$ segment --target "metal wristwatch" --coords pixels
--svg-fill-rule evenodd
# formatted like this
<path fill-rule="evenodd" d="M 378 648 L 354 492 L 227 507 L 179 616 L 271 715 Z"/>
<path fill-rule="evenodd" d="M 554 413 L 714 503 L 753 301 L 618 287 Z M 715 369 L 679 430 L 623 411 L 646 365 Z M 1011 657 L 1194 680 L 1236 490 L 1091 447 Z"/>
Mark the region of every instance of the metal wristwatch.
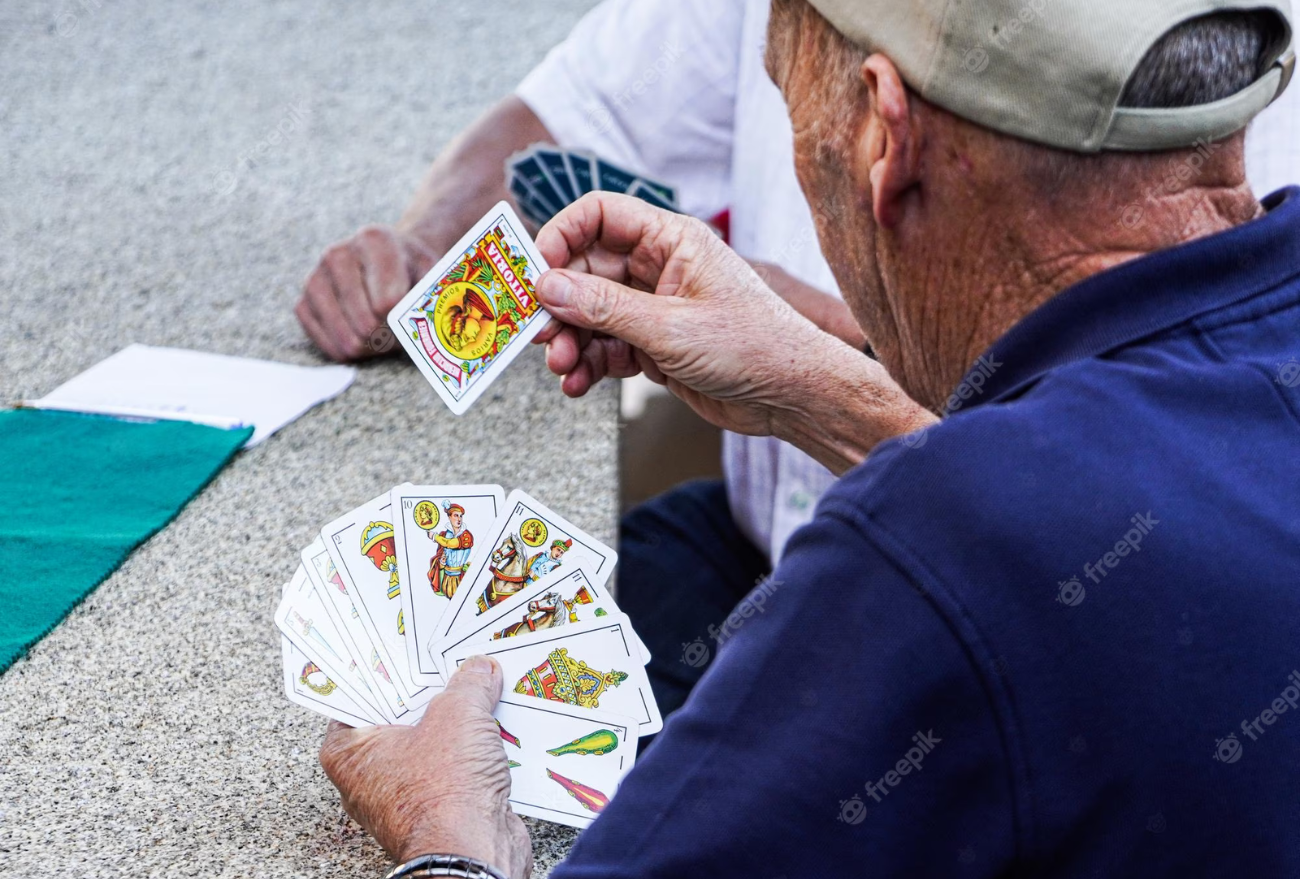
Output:
<path fill-rule="evenodd" d="M 433 879 L 433 877 L 456 877 L 456 879 L 507 879 L 504 873 L 483 861 L 463 856 L 444 854 L 427 854 L 419 856 L 396 867 L 385 875 L 385 879 Z"/>

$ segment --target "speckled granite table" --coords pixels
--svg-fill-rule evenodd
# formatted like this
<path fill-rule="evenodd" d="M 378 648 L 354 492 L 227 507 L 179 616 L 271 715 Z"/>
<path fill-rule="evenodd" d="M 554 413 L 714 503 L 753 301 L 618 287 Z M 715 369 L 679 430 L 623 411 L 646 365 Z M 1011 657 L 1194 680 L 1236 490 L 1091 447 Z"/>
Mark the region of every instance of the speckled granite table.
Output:
<path fill-rule="evenodd" d="M 591 1 L 323 4 L 292 0 L 155 5 L 141 0 L 4 3 L 0 20 L 0 400 L 41 393 L 132 341 L 310 363 L 319 362 L 290 312 L 300 282 L 323 246 L 367 221 L 394 219 L 425 165 L 452 133 L 518 80 Z M 616 405 L 611 388 L 577 404 L 564 400 L 535 353 L 522 358 L 464 419 L 450 418 L 413 368 L 397 360 L 366 366 L 352 389 L 238 459 L 172 525 L 141 549 L 53 634 L 0 679 L 0 876 L 370 877 L 382 872 L 384 855 L 345 815 L 315 759 L 325 722 L 283 700 L 273 606 L 301 548 L 324 521 L 398 482 L 492 481 L 526 487 L 604 539 L 612 539 L 616 512 Z M 532 822 L 540 875 L 562 855 L 572 837 L 564 828 Z"/>

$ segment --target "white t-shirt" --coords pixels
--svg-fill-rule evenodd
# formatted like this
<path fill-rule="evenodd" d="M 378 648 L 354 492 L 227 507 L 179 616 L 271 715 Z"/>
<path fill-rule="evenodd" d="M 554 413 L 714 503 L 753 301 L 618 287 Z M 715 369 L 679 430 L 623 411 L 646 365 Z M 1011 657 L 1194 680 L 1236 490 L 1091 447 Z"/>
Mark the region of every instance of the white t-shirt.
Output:
<path fill-rule="evenodd" d="M 564 147 L 589 149 L 617 163 L 675 186 L 684 211 L 708 219 L 729 208 L 732 247 L 744 257 L 774 263 L 811 285 L 838 295 L 838 288 L 820 251 L 809 208 L 794 175 L 792 133 L 783 99 L 764 69 L 763 56 L 770 0 L 607 0 L 593 9 L 521 84 L 516 92 Z M 817 499 L 834 481 L 829 471 L 793 447 L 773 439 L 725 435 L 724 466 L 732 512 L 741 530 L 775 562 L 792 532 L 811 519 Z M 1258 120 L 1248 142 L 1248 169 L 1260 196 L 1300 179 L 1300 151 L 1294 131 L 1300 112 L 1299 82 Z"/>

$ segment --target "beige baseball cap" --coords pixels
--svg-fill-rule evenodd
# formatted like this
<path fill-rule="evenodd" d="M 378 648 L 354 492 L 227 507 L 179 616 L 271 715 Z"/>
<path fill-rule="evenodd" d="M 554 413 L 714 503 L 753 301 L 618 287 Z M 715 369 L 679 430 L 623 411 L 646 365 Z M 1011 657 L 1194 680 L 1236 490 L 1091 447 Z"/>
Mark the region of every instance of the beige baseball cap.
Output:
<path fill-rule="evenodd" d="M 1020 138 L 1078 152 L 1109 150 L 1152 151 L 1189 147 L 1200 141 L 1220 139 L 1243 128 L 1286 89 L 1295 67 L 1290 0 L 808 0 L 835 27 L 856 44 L 890 57 L 909 86 L 928 101 L 974 123 Z M 1230 11 L 1274 10 L 1286 24 L 1287 37 L 1271 67 L 1255 83 L 1229 98 L 1199 106 L 1170 109 L 1127 108 L 1117 106 L 1128 82 L 1148 50 L 1169 31 L 1194 17 Z"/>

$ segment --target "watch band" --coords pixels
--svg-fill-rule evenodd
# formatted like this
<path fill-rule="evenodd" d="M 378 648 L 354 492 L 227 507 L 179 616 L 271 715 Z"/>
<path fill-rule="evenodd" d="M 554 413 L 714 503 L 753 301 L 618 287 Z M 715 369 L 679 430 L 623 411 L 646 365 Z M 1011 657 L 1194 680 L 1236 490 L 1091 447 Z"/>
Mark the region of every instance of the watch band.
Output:
<path fill-rule="evenodd" d="M 504 873 L 483 861 L 463 856 L 446 854 L 425 854 L 399 865 L 385 875 L 385 879 L 433 879 L 433 877 L 456 877 L 456 879 L 507 879 Z"/>

